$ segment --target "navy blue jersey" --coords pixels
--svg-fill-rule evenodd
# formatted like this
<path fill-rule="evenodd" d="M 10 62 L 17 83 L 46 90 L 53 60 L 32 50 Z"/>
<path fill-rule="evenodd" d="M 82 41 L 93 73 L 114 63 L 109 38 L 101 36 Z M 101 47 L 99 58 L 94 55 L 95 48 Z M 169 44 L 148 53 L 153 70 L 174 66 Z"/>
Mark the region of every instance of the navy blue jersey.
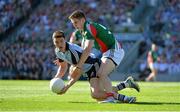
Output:
<path fill-rule="evenodd" d="M 64 61 L 70 64 L 71 65 L 76 65 L 78 62 L 82 54 L 83 50 L 83 48 L 81 48 L 81 47 L 77 45 L 72 43 L 66 42 L 66 49 L 64 53 L 62 52 L 57 48 L 55 49 L 55 53 L 58 58 L 62 61 Z M 91 53 L 83 65 L 82 69 L 85 73 L 89 71 L 94 65 L 96 69 L 99 69 L 100 63 L 100 59 L 97 58 L 92 54 Z"/>

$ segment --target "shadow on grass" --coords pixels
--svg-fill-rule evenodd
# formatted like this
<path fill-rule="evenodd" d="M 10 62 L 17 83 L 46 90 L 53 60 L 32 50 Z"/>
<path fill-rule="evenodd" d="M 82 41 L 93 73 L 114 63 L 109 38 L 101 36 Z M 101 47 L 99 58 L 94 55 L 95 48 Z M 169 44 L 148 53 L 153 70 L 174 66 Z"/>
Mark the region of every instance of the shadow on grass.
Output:
<path fill-rule="evenodd" d="M 180 103 L 172 102 L 137 102 L 132 104 L 143 105 L 180 105 Z M 71 101 L 68 103 L 76 103 L 89 104 L 97 104 L 97 102 L 86 102 L 78 101 L 80 102 L 76 101 Z M 129 104 L 127 103 L 114 103 L 117 104 Z"/>
<path fill-rule="evenodd" d="M 137 102 L 133 104 L 146 105 L 180 105 L 180 103 L 172 102 Z"/>

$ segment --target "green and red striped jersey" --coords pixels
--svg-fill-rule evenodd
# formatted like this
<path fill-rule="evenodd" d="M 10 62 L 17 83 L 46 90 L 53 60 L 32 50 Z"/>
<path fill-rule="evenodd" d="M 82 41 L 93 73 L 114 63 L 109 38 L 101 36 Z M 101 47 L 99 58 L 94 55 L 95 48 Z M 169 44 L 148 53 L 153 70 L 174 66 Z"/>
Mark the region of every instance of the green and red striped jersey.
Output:
<path fill-rule="evenodd" d="M 100 24 L 93 22 L 86 21 L 84 25 L 84 28 L 82 32 L 81 32 L 84 39 L 91 40 L 95 40 L 95 48 L 101 50 L 103 52 L 105 52 L 110 49 L 115 49 L 115 38 L 111 31 L 110 31 L 104 26 Z"/>

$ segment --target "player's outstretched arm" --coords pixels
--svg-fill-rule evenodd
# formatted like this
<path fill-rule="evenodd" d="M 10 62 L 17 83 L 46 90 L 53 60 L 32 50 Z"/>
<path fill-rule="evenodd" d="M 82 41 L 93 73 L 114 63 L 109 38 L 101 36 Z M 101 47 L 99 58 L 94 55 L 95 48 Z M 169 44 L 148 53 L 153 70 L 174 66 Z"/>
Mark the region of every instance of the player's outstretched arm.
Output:
<path fill-rule="evenodd" d="M 62 95 L 60 94 L 65 94 L 68 89 L 79 79 L 82 73 L 82 70 L 78 68 L 76 69 L 76 67 L 72 68 L 75 69 L 77 70 L 73 71 L 71 72 L 73 73 L 69 74 L 71 76 L 69 81 L 68 82 L 66 86 L 65 84 L 65 86 L 61 92 L 61 93 L 58 94 Z"/>
<path fill-rule="evenodd" d="M 79 61 L 76 66 L 76 67 L 81 68 L 82 68 L 83 65 L 87 59 L 89 55 L 94 44 L 94 40 L 86 40 L 85 42 L 85 46 L 84 51 L 83 51 Z"/>

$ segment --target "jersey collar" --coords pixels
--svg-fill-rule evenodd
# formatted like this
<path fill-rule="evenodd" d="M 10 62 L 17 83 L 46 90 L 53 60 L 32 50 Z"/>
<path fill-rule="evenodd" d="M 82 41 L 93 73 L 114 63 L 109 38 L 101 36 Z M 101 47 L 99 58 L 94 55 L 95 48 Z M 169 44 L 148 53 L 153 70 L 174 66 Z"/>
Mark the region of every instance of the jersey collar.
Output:
<path fill-rule="evenodd" d="M 85 21 L 83 29 L 84 32 L 86 29 L 86 24 L 90 23 L 87 21 Z"/>
<path fill-rule="evenodd" d="M 67 41 L 66 44 L 66 48 L 65 49 L 66 51 L 69 50 L 69 45 Z"/>

